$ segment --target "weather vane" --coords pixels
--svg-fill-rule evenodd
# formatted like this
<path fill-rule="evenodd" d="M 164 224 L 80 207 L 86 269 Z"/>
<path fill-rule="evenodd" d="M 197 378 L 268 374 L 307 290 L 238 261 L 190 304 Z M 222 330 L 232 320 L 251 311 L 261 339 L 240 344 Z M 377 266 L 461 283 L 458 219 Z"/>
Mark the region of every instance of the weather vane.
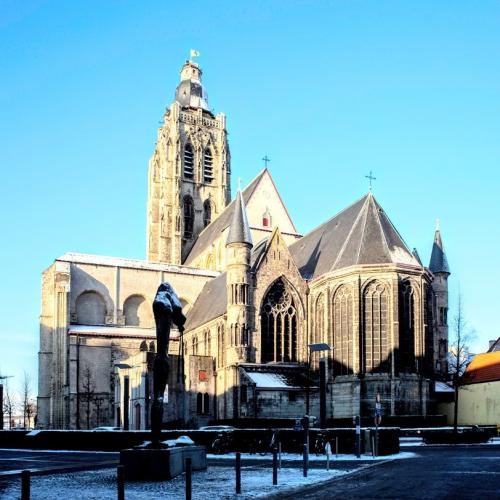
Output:
<path fill-rule="evenodd" d="M 372 171 L 370 171 L 369 175 L 366 175 L 365 178 L 369 179 L 370 185 L 370 191 L 372 191 L 372 181 L 377 179 L 374 177 Z"/>

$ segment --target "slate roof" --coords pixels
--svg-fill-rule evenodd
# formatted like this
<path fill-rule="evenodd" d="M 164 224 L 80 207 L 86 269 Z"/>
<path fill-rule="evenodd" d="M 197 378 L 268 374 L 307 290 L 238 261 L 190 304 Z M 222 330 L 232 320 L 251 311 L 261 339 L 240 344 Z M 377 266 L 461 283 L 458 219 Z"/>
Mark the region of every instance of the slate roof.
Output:
<path fill-rule="evenodd" d="M 290 246 L 291 253 L 304 279 L 312 279 L 332 271 L 354 265 L 373 264 L 405 264 L 421 267 L 384 211 L 370 192 L 365 196 Z"/>
<path fill-rule="evenodd" d="M 463 380 L 465 384 L 472 384 L 486 382 L 500 381 L 500 351 L 490 352 L 476 355 L 468 366 L 464 374 Z"/>
<path fill-rule="evenodd" d="M 190 311 L 187 314 L 187 318 L 185 327 L 186 331 L 190 331 L 226 313 L 227 307 L 227 273 L 223 273 L 216 278 L 206 283 Z M 263 240 L 252 250 L 250 263 L 252 271 L 256 269 L 265 251 L 269 237 Z"/>
<path fill-rule="evenodd" d="M 442 241 L 440 230 L 436 229 L 432 252 L 430 261 L 429 268 L 433 273 L 438 273 L 440 272 L 449 274 L 450 272 Z"/>
<path fill-rule="evenodd" d="M 224 314 L 227 308 L 227 302 L 226 273 L 223 273 L 216 278 L 206 283 L 190 311 L 187 314 L 187 318 L 185 326 L 185 331 L 190 331 Z"/>
<path fill-rule="evenodd" d="M 188 266 L 212 244 L 231 223 L 236 205 L 236 200 L 233 200 L 216 219 L 201 232 L 183 264 Z M 261 179 L 266 171 L 264 168 L 257 176 L 242 192 L 244 205 L 247 205 L 249 200 L 254 192 Z"/>
<path fill-rule="evenodd" d="M 227 238 L 226 244 L 237 243 L 246 243 L 252 246 L 252 238 L 250 228 L 248 222 L 246 210 L 241 191 L 238 191 L 229 232 Z"/>

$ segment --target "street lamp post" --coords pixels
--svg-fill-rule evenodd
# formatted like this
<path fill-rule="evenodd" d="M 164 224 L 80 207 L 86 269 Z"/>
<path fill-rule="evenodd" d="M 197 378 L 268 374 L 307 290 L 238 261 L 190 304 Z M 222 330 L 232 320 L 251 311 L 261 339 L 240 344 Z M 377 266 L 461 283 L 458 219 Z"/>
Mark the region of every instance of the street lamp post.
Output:
<path fill-rule="evenodd" d="M 309 415 L 310 407 L 310 373 L 312 353 L 317 352 L 329 351 L 333 349 L 327 344 L 325 343 L 314 343 L 308 345 L 308 367 L 307 374 L 306 397 L 306 415 Z M 325 385 L 325 393 L 326 391 L 326 383 Z"/>

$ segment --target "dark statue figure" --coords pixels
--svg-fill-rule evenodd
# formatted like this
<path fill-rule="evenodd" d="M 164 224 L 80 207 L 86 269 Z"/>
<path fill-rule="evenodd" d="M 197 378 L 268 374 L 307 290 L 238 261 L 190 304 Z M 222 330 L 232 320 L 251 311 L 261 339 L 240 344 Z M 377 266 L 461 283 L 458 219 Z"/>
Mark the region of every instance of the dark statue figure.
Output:
<path fill-rule="evenodd" d="M 172 322 L 177 326 L 181 335 L 184 330 L 184 325 L 186 318 L 182 312 L 182 306 L 178 297 L 169 283 L 162 283 L 158 289 L 153 304 L 153 310 L 156 326 L 157 347 L 153 370 L 153 400 L 151 412 L 151 421 L 152 447 L 160 447 L 161 430 L 163 418 L 163 399 L 168 379 L 169 367 L 168 349 Z"/>

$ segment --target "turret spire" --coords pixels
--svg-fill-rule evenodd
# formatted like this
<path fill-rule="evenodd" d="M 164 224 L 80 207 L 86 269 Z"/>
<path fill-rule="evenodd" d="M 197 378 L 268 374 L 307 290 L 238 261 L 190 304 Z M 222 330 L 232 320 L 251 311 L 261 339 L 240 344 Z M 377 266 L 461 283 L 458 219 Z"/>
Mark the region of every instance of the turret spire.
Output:
<path fill-rule="evenodd" d="M 252 245 L 252 238 L 247 216 L 246 210 L 241 190 L 239 190 L 235 202 L 235 207 L 227 240 L 226 245 L 234 243 L 244 243 Z"/>
<path fill-rule="evenodd" d="M 446 273 L 450 274 L 450 271 L 443 245 L 441 236 L 441 232 L 439 228 L 439 222 L 437 222 L 434 240 L 431 257 L 429 265 L 429 268 L 434 274 L 439 273 Z"/>

